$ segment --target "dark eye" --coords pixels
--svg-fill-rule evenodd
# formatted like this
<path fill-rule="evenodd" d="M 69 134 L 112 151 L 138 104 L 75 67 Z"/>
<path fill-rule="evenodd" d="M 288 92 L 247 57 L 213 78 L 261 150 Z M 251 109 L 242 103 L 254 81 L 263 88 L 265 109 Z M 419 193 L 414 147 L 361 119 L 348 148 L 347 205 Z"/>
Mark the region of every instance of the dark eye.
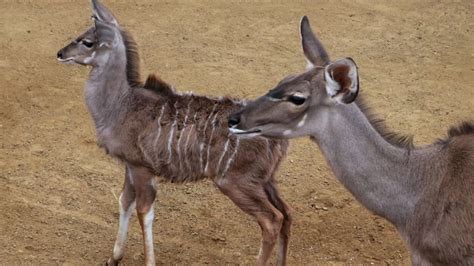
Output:
<path fill-rule="evenodd" d="M 82 40 L 81 43 L 85 46 L 89 48 L 91 48 L 93 45 L 93 43 L 86 40 Z"/>
<path fill-rule="evenodd" d="M 298 95 L 291 95 L 288 97 L 288 101 L 289 101 L 294 104 L 297 105 L 301 105 L 306 101 L 306 97 Z"/>

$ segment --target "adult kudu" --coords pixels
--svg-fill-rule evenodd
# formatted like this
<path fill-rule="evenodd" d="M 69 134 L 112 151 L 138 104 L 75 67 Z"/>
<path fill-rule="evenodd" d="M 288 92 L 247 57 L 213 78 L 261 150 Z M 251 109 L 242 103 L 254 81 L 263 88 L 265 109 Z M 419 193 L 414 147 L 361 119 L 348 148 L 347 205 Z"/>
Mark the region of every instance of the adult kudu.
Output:
<path fill-rule="evenodd" d="M 466 122 L 449 130 L 448 137 L 433 144 L 421 147 L 413 147 L 409 138 L 398 136 L 389 131 L 371 114 L 358 96 L 359 90 L 358 70 L 354 61 L 349 58 L 331 61 L 323 46 L 312 32 L 307 17 L 303 17 L 300 28 L 304 53 L 310 64 L 304 73 L 283 79 L 275 88 L 229 117 L 230 130 L 237 135 L 262 136 L 286 139 L 309 135 L 319 146 L 337 178 L 365 207 L 394 224 L 410 249 L 413 265 L 474 265 L 474 122 Z"/>
<path fill-rule="evenodd" d="M 135 208 L 143 233 L 145 261 L 147 265 L 155 264 L 152 227 L 154 217 L 153 204 L 156 193 L 155 175 L 171 182 L 184 182 L 211 178 L 219 189 L 241 209 L 255 218 L 262 229 L 261 249 L 257 259 L 258 265 L 266 265 L 278 239 L 277 265 L 285 265 L 286 261 L 291 222 L 289 208 L 281 198 L 275 184 L 275 172 L 286 153 L 288 140 L 270 140 L 265 138 L 241 139 L 229 133 L 226 120 L 230 113 L 243 107 L 246 102 L 223 98 L 217 99 L 175 92 L 170 86 L 152 74 L 143 85 L 140 79 L 139 62 L 136 44 L 130 35 L 121 27 L 112 13 L 98 1 L 92 0 L 94 26 L 58 52 L 58 61 L 92 66 L 85 88 L 85 100 L 94 122 L 99 144 L 110 155 L 121 160 L 126 166 L 124 185 L 119 201 L 120 210 L 119 229 L 112 255 L 108 261 L 109 266 L 118 264 L 123 256 L 129 220 Z"/>

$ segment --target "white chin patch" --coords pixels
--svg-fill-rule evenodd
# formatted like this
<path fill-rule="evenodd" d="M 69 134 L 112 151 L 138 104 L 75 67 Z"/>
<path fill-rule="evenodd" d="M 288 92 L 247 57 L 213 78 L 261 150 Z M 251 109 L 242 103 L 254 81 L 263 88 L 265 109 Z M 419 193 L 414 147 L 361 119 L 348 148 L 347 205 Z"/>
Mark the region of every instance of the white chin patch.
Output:
<path fill-rule="evenodd" d="M 65 59 L 57 58 L 58 61 L 62 63 L 69 64 L 73 64 L 75 63 L 73 58 L 69 58 Z"/>
<path fill-rule="evenodd" d="M 95 57 L 96 51 L 95 51 L 91 54 L 92 55 L 84 59 L 84 63 L 86 64 L 90 64 Z"/>

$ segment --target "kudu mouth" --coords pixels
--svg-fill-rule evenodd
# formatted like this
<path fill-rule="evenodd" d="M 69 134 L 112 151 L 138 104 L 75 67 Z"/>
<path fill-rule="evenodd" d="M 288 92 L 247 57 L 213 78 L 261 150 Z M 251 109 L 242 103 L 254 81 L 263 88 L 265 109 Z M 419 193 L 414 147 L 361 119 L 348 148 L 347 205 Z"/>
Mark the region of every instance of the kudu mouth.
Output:
<path fill-rule="evenodd" d="M 62 49 L 58 51 L 57 56 L 57 60 L 60 62 L 64 62 L 62 63 L 69 62 L 70 62 L 74 60 L 75 59 L 71 57 L 67 58 L 63 58 L 63 56 Z"/>
<path fill-rule="evenodd" d="M 239 135 L 244 135 L 248 136 L 253 135 L 251 136 L 256 136 L 261 134 L 261 130 L 260 129 L 244 130 L 242 130 L 237 128 L 236 129 L 237 125 L 234 126 L 229 128 L 229 130 L 232 134 Z"/>

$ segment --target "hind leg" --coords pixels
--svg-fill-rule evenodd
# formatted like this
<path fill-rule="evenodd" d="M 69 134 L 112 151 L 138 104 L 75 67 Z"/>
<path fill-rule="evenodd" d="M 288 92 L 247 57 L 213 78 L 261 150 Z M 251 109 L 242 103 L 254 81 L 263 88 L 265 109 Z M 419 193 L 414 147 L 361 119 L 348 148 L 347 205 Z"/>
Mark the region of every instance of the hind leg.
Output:
<path fill-rule="evenodd" d="M 289 242 L 291 231 L 292 218 L 291 211 L 290 207 L 282 200 L 280 196 L 277 188 L 274 182 L 270 181 L 269 183 L 265 185 L 265 190 L 269 199 L 274 206 L 283 214 L 283 220 L 281 229 L 279 233 L 278 241 L 277 258 L 277 265 L 286 265 Z"/>
<path fill-rule="evenodd" d="M 123 257 L 127 235 L 128 230 L 129 220 L 132 215 L 135 208 L 135 190 L 132 184 L 132 182 L 128 167 L 126 167 L 124 182 L 123 188 L 119 198 L 119 210 L 120 214 L 119 223 L 119 227 L 113 251 L 113 255 L 107 260 L 107 265 L 117 265 Z"/>
<path fill-rule="evenodd" d="M 260 250 L 257 259 L 257 265 L 268 265 L 268 261 L 275 245 L 282 226 L 283 215 L 269 200 L 262 184 L 253 182 L 244 178 L 234 177 L 229 175 L 220 179 L 216 183 L 220 190 L 227 196 L 241 209 L 246 213 L 254 217 L 260 226 L 262 233 L 262 238 Z"/>
<path fill-rule="evenodd" d="M 153 233 L 152 228 L 154 217 L 154 211 L 153 206 L 156 195 L 156 183 L 154 174 L 150 172 L 148 168 L 140 167 L 130 167 L 131 175 L 134 181 L 134 186 L 136 193 L 136 207 L 138 219 L 142 230 L 144 246 L 145 265 L 155 265 L 155 260 L 153 240 Z"/>

